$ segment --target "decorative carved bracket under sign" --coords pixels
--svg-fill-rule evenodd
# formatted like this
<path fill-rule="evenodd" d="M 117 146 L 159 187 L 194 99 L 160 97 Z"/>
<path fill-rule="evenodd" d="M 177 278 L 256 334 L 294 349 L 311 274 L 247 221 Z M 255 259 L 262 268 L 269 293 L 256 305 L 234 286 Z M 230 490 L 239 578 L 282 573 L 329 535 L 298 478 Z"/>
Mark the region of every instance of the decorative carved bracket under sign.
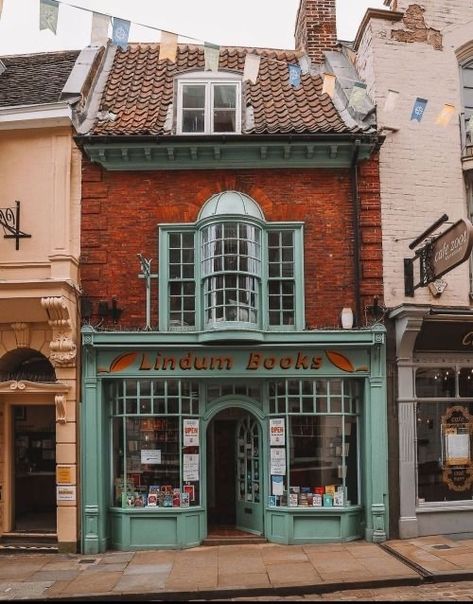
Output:
<path fill-rule="evenodd" d="M 2 226 L 4 231 L 4 238 L 16 240 L 16 250 L 19 250 L 19 240 L 22 238 L 31 238 L 31 235 L 23 232 L 20 228 L 20 201 L 15 201 L 16 207 L 0 208 L 0 226 Z"/>
<path fill-rule="evenodd" d="M 72 338 L 72 324 L 67 303 L 64 297 L 60 296 L 56 297 L 45 297 L 41 299 L 41 304 L 46 311 L 49 317 L 48 324 L 53 328 L 53 337 L 50 343 L 50 347 L 51 353 L 49 358 L 53 365 L 61 367 L 71 367 L 75 366 L 77 350 Z"/>

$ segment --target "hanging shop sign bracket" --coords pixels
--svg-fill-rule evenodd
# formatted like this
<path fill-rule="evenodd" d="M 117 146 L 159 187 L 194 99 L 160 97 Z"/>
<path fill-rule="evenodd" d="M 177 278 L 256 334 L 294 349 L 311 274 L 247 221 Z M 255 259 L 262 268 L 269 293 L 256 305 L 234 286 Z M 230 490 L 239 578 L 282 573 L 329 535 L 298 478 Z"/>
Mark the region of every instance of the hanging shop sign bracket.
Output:
<path fill-rule="evenodd" d="M 428 239 L 429 235 L 433 232 L 442 224 L 448 220 L 448 216 L 445 214 L 409 245 L 410 250 L 416 248 L 420 243 L 425 242 L 415 253 L 414 258 L 404 258 L 404 272 L 405 296 L 413 297 L 415 289 L 427 286 L 455 268 L 469 258 L 473 247 L 473 226 L 469 220 L 463 219 L 458 221 L 440 235 L 432 239 Z M 415 270 L 416 268 L 417 283 L 415 283 Z"/>
<path fill-rule="evenodd" d="M 3 227 L 4 233 L 4 238 L 9 239 L 16 239 L 16 250 L 19 250 L 19 243 L 21 238 L 31 238 L 31 235 L 23 232 L 20 228 L 20 202 L 16 201 L 14 207 L 0 208 L 0 226 Z"/>

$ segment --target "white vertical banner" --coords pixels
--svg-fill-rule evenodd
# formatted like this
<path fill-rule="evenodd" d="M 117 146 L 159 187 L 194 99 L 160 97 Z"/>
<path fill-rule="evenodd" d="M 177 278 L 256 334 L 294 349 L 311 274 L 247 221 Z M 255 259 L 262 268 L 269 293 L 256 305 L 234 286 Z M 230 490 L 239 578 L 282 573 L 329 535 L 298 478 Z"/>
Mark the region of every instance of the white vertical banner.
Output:
<path fill-rule="evenodd" d="M 256 83 L 258 76 L 261 58 L 259 55 L 248 53 L 245 58 L 245 63 L 244 67 L 243 80 L 250 80 L 253 84 Z"/>
<path fill-rule="evenodd" d="M 91 45 L 105 45 L 108 40 L 108 30 L 110 22 L 110 16 L 94 12 L 92 18 Z"/>
<path fill-rule="evenodd" d="M 183 419 L 183 447 L 199 446 L 199 419 Z"/>

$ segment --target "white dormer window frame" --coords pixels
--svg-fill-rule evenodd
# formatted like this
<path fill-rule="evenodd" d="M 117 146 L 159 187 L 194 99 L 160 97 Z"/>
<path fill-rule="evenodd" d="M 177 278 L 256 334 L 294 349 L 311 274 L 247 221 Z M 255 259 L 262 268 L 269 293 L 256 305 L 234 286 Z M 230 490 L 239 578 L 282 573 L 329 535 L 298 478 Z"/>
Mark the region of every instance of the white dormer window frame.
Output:
<path fill-rule="evenodd" d="M 226 72 L 195 72 L 177 77 L 177 123 L 176 132 L 180 135 L 236 135 L 241 134 L 241 75 L 233 74 Z M 224 124 L 219 127 L 215 120 L 218 114 L 224 117 L 233 117 L 233 128 L 226 128 Z M 218 93 L 224 91 L 223 86 L 233 96 L 230 91 L 234 90 L 234 98 L 229 99 L 227 106 L 218 106 L 226 104 L 221 102 L 223 95 Z M 186 103 L 186 92 L 195 89 L 195 103 Z M 194 125 L 190 126 L 193 117 Z"/>

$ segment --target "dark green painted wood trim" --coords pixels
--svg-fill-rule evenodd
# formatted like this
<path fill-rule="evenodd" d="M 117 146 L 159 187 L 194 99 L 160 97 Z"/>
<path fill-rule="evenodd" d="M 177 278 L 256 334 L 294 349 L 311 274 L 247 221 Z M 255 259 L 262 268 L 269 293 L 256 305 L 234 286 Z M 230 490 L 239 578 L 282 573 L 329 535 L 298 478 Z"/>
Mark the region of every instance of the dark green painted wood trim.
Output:
<path fill-rule="evenodd" d="M 228 169 L 305 168 L 350 168 L 353 156 L 353 140 L 319 140 L 297 141 L 288 140 L 274 141 L 219 141 L 211 142 L 198 140 L 181 142 L 164 140 L 137 142 L 131 139 L 114 142 L 79 141 L 90 160 L 110 171 L 175 170 L 202 169 Z M 375 138 L 365 141 L 360 141 L 359 160 L 370 158 L 378 143 Z"/>

